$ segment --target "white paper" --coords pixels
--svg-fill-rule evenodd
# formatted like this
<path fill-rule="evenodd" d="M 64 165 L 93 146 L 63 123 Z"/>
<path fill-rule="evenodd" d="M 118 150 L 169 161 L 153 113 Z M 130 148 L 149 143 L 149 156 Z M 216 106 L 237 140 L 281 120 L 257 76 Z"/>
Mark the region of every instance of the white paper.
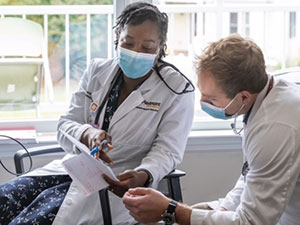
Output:
<path fill-rule="evenodd" d="M 90 155 L 90 151 L 88 147 L 77 140 L 73 137 L 61 130 L 59 131 L 72 142 L 80 151 L 87 154 L 88 155 Z"/>
<path fill-rule="evenodd" d="M 84 154 L 80 154 L 66 160 L 62 163 L 64 167 L 69 174 L 73 181 L 80 184 L 86 195 L 89 195 L 95 192 L 107 187 L 108 183 L 103 179 L 102 174 L 106 174 L 108 176 L 112 179 L 117 181 L 118 180 L 113 172 L 110 167 L 104 164 L 102 160 L 98 160 L 89 154 L 90 150 L 83 144 L 78 141 L 74 138 L 64 132 L 61 132 Z"/>

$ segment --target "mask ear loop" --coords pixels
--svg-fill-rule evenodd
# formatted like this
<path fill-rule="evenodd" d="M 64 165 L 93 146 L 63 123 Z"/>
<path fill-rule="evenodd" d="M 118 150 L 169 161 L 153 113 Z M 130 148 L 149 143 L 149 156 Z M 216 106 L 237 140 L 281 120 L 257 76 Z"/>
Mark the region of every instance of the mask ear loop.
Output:
<path fill-rule="evenodd" d="M 234 120 L 234 122 L 230 124 L 233 131 L 235 135 L 241 135 L 241 133 L 243 130 L 243 128 L 242 128 L 239 130 L 236 129 L 236 122 L 238 115 L 244 107 L 245 106 L 244 103 L 235 115 Z"/>
<path fill-rule="evenodd" d="M 234 118 L 234 123 L 231 123 L 231 127 L 233 131 L 233 132 L 235 135 L 239 135 L 240 137 L 242 130 L 243 132 L 243 128 L 242 128 L 239 130 L 236 129 L 236 119 L 237 117 Z"/>

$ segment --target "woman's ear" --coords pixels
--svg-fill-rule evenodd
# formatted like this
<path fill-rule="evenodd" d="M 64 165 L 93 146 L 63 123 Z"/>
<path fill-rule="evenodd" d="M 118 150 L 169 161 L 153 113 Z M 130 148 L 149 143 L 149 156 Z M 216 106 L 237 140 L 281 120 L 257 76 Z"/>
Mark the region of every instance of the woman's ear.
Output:
<path fill-rule="evenodd" d="M 166 52 L 167 48 L 167 47 L 166 43 L 162 43 L 160 46 L 158 54 L 158 58 L 161 58 L 163 56 L 163 52 Z"/>

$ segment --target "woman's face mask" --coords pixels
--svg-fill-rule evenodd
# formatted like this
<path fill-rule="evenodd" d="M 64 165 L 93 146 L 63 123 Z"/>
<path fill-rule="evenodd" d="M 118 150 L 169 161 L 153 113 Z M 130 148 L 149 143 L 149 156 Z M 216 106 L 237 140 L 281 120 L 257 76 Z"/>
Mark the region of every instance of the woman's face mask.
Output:
<path fill-rule="evenodd" d="M 211 116 L 215 118 L 221 119 L 225 120 L 233 118 L 238 116 L 238 113 L 243 109 L 244 105 L 244 103 L 241 107 L 236 113 L 232 115 L 228 115 L 226 114 L 226 110 L 232 103 L 236 98 L 239 95 L 237 95 L 227 104 L 228 105 L 224 108 L 217 107 L 213 105 L 206 102 L 200 101 L 201 106 L 202 110 Z"/>
<path fill-rule="evenodd" d="M 139 53 L 119 46 L 118 49 L 118 62 L 120 67 L 124 73 L 128 78 L 135 79 L 140 78 L 147 74 L 152 68 L 154 64 L 157 54 Z"/>

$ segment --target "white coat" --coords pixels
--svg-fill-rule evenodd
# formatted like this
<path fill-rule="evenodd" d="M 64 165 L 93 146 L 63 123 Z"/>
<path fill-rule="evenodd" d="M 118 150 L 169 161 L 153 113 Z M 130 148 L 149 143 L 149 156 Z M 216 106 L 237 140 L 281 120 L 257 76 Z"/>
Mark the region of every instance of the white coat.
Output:
<path fill-rule="evenodd" d="M 247 123 L 244 127 L 243 142 L 243 151 L 245 160 L 247 160 L 250 168 L 245 181 L 242 175 L 233 190 L 227 194 L 225 199 L 220 206 L 230 210 L 226 212 L 215 210 L 209 211 L 192 209 L 191 224 L 220 225 L 274 225 L 278 224 L 283 225 L 295 225 L 300 224 L 300 118 L 300 87 L 285 81 L 279 80 L 264 99 L 268 86 L 265 87 L 258 96 L 254 104 Z"/>
<path fill-rule="evenodd" d="M 159 181 L 180 163 L 183 156 L 188 135 L 193 121 L 194 105 L 194 93 L 177 95 L 170 91 L 154 71 L 151 76 L 137 89 L 130 94 L 127 98 L 117 109 L 110 123 L 108 132 L 112 137 L 113 150 L 108 153 L 114 162 L 113 171 L 117 174 L 127 169 L 146 169 L 153 175 L 152 187 L 156 188 Z M 91 62 L 83 76 L 78 90 L 73 94 L 69 111 L 66 115 L 61 117 L 58 128 L 66 132 L 79 140 L 83 132 L 94 123 L 95 112 L 90 109 L 92 103 L 100 104 L 109 88 L 111 81 L 119 68 L 116 60 L 102 60 L 96 59 Z M 75 225 L 84 224 L 95 225 L 103 224 L 100 202 L 97 192 L 87 198 L 73 181 L 64 201 L 53 223 L 55 225 Z M 115 195 L 110 193 L 110 200 L 113 224 L 131 224 L 135 223 L 134 219 L 130 216 L 121 199 Z M 177 91 L 181 91 L 185 87 L 186 81 L 180 74 L 170 67 L 165 67 L 160 72 L 167 83 Z M 31 174 L 66 174 L 61 165 L 61 160 L 57 160 Z M 68 139 L 58 132 L 58 141 L 67 153 L 66 157 L 77 152 Z M 102 124 L 105 110 L 102 110 L 99 120 Z M 86 94 L 91 93 L 92 101 Z"/>

